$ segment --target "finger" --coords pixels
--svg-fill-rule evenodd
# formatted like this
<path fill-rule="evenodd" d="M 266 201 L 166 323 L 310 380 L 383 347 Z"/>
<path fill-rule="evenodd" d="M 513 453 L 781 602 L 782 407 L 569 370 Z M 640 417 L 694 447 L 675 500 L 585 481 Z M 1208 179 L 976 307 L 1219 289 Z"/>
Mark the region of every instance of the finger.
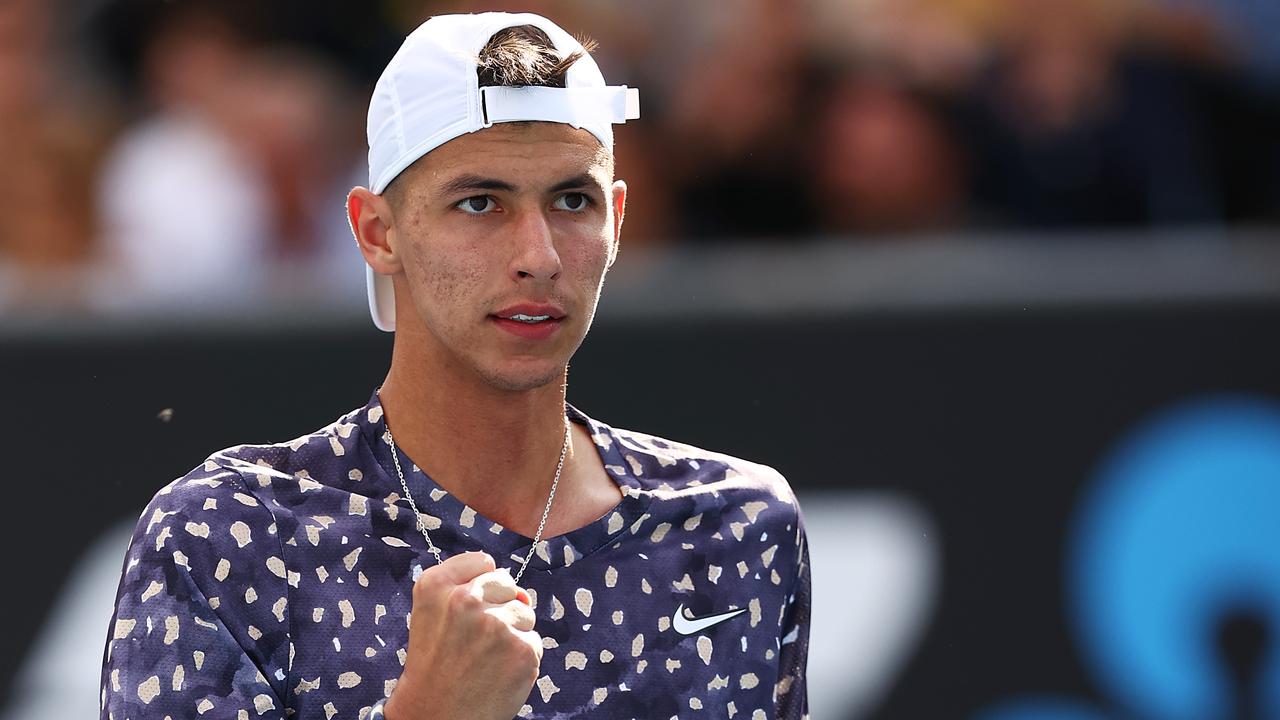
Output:
<path fill-rule="evenodd" d="M 533 629 L 536 620 L 533 610 L 527 605 L 515 599 L 508 602 L 487 608 L 486 613 L 498 618 L 518 632 L 527 632 Z"/>
<path fill-rule="evenodd" d="M 470 582 L 470 591 L 472 595 L 489 603 L 499 605 L 517 598 L 519 590 L 507 569 L 503 568 L 479 575 Z"/>
<path fill-rule="evenodd" d="M 424 574 L 433 572 L 440 576 L 441 580 L 456 585 L 467 583 L 481 574 L 493 571 L 496 565 L 494 560 L 489 554 L 479 551 L 462 553 L 446 560 L 442 563 L 425 571 Z"/>
<path fill-rule="evenodd" d="M 524 631 L 513 630 L 513 634 L 532 648 L 540 664 L 544 650 L 542 637 L 537 632 L 532 630 Z"/>

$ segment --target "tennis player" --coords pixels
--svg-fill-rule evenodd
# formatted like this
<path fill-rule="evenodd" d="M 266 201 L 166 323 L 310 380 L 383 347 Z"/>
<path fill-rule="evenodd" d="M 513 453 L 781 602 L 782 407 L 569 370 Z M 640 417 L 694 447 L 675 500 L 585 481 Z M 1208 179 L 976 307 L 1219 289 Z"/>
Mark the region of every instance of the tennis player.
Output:
<path fill-rule="evenodd" d="M 370 187 L 353 189 L 346 202 L 353 233 L 368 267 L 370 306 L 376 326 L 396 334 L 390 370 L 367 404 L 313 433 L 279 445 L 241 445 L 217 453 L 157 493 L 139 520 L 125 560 L 102 675 L 102 718 L 384 718 L 395 720 L 546 718 L 805 718 L 810 579 L 804 531 L 794 495 L 783 478 L 768 467 L 597 422 L 566 402 L 567 363 L 588 332 L 606 273 L 617 256 L 627 185 L 614 179 L 612 125 L 639 117 L 636 90 L 607 85 L 585 47 L 547 19 L 526 13 L 434 17 L 410 34 L 377 83 L 368 114 Z"/>

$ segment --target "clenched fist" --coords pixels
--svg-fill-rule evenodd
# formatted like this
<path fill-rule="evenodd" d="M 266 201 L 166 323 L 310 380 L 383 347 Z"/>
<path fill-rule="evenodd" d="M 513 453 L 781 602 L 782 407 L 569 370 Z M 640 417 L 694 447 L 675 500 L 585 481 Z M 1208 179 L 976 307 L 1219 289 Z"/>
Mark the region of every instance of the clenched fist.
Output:
<path fill-rule="evenodd" d="M 408 645 L 404 669 L 384 709 L 387 720 L 453 720 L 460 717 L 478 720 L 511 720 L 522 706 L 538 676 L 543 649 L 541 637 L 533 630 L 535 620 L 527 592 L 517 586 L 506 570 L 495 570 L 494 560 L 483 552 L 460 554 L 422 572 L 414 586 Z"/>

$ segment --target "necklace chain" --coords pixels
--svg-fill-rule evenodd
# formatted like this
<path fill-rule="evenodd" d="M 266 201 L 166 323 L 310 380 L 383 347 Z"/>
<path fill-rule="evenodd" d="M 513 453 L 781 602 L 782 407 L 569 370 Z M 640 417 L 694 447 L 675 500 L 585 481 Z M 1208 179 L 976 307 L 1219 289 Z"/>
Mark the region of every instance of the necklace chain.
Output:
<path fill-rule="evenodd" d="M 539 522 L 534 538 L 514 580 L 518 584 L 540 541 L 555 495 L 569 445 L 570 427 L 567 418 L 564 418 L 564 435 L 560 454 L 548 499 Z M 393 460 L 401 486 L 413 511 L 417 525 L 437 563 L 442 563 L 441 552 L 431 539 L 422 518 L 422 514 L 417 505 L 409 489 L 398 457 L 399 453 L 387 421 L 384 436 L 391 448 Z"/>

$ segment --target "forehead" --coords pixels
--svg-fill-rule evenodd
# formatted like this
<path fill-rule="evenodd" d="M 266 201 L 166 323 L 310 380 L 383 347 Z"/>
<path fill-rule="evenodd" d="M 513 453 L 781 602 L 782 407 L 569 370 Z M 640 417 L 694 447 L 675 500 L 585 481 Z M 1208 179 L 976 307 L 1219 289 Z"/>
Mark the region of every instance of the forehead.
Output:
<path fill-rule="evenodd" d="M 612 180 L 613 155 L 588 131 L 560 123 L 532 122 L 502 123 L 457 137 L 427 153 L 402 174 L 405 184 L 427 192 L 459 175 L 466 174 L 510 180 L 514 184 L 535 184 L 544 178 L 557 182 L 567 175 L 588 173 L 605 185 Z"/>

